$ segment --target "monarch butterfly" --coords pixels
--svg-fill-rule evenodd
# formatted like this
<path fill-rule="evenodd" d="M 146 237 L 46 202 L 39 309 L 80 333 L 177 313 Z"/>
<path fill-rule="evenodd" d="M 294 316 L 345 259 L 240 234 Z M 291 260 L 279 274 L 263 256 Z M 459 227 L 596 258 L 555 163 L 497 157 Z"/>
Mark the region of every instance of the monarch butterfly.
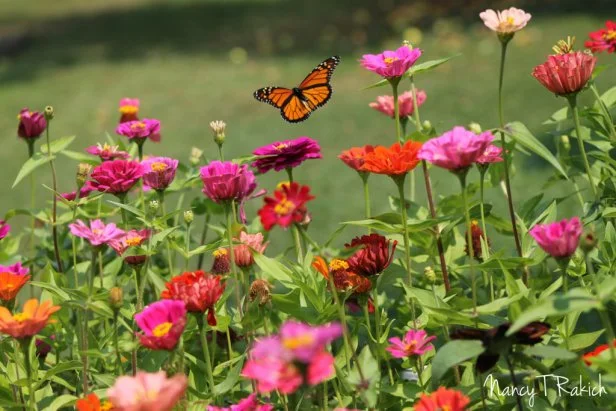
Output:
<path fill-rule="evenodd" d="M 334 56 L 325 60 L 315 67 L 298 86 L 291 89 L 282 87 L 268 87 L 262 88 L 254 92 L 254 96 L 258 101 L 265 102 L 280 109 L 283 119 L 289 122 L 294 123 L 300 122 L 306 120 L 314 110 L 323 105 L 329 100 L 333 91 L 329 83 L 334 70 L 340 61 L 339 56 Z"/>

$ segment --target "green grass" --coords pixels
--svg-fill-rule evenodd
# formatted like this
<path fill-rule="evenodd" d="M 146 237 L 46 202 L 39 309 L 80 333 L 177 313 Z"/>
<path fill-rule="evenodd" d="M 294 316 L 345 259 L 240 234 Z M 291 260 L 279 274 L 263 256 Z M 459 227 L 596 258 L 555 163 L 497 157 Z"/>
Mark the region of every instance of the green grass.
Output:
<path fill-rule="evenodd" d="M 375 23 L 334 30 L 310 14 L 306 18 L 287 1 L 239 2 L 158 2 L 134 0 L 127 3 L 103 1 L 87 2 L 65 1 L 47 10 L 45 1 L 32 1 L 32 11 L 5 4 L 0 7 L 0 21 L 33 30 L 32 45 L 19 56 L 0 60 L 0 130 L 2 136 L 0 187 L 4 187 L 0 212 L 29 205 L 29 187 L 26 181 L 10 191 L 13 180 L 26 156 L 26 144 L 16 138 L 16 114 L 24 105 L 37 110 L 51 103 L 57 114 L 51 126 L 52 138 L 75 134 L 74 151 L 103 140 L 106 132 L 112 134 L 118 118 L 117 103 L 122 96 L 139 97 L 142 103 L 141 115 L 161 119 L 163 126 L 162 144 L 147 144 L 146 153 L 171 156 L 187 161 L 191 146 L 202 148 L 210 159 L 218 155 L 207 123 L 220 118 L 228 123 L 225 150 L 228 157 L 248 155 L 254 148 L 273 141 L 307 135 L 321 142 L 325 160 L 305 163 L 295 173 L 298 181 L 311 185 L 317 199 L 310 205 L 317 237 L 321 239 L 341 221 L 362 218 L 363 204 L 359 177 L 335 158 L 342 149 L 363 144 L 391 144 L 395 139 L 394 122 L 367 107 L 377 95 L 391 93 L 387 88 L 361 91 L 379 78 L 361 68 L 357 61 L 363 52 L 377 52 L 400 43 L 404 37 Z M 440 132 L 475 120 L 485 128 L 497 126 L 496 93 L 499 45 L 495 37 L 477 21 L 469 25 L 450 19 L 437 21 L 432 30 L 423 30 L 423 61 L 458 53 L 463 54 L 444 66 L 417 79 L 417 85 L 429 95 L 421 111 L 422 119 L 430 120 Z M 542 62 L 555 41 L 570 34 L 584 40 L 586 33 L 604 24 L 600 16 L 569 15 L 536 16 L 527 29 L 516 36 L 509 50 L 505 87 L 505 118 L 523 121 L 536 131 L 549 115 L 564 104 L 540 86 L 530 75 L 533 66 Z M 284 123 L 274 108 L 253 100 L 252 91 L 265 85 L 296 85 L 318 61 L 337 53 L 343 59 L 333 78 L 334 95 L 329 103 L 305 122 L 295 125 Z M 541 191 L 552 171 L 537 157 L 528 159 L 516 154 L 515 197 L 517 204 Z M 395 193 L 395 185 L 383 177 L 375 176 L 371 180 L 374 214 L 388 210 L 386 196 Z M 59 158 L 60 191 L 73 190 L 75 161 Z M 435 172 L 434 190 L 440 195 L 458 191 L 456 179 L 444 173 Z M 500 191 L 491 188 L 488 199 L 496 203 L 497 214 L 506 216 Z M 286 177 L 272 172 L 259 180 L 267 190 Z M 246 61 L 230 58 L 234 46 L 247 51 Z M 341 7 L 325 18 L 340 19 L 353 14 Z M 38 183 L 49 183 L 49 174 L 44 167 L 37 174 Z M 42 187 L 37 194 L 39 208 L 50 194 Z M 425 204 L 422 185 L 418 184 L 418 203 Z M 247 209 L 252 217 L 260 203 L 256 201 Z M 550 193 L 570 192 L 570 188 L 555 187 Z M 602 75 L 603 82 L 615 74 L 611 68 Z M 551 140 L 543 138 L 545 144 L 552 148 Z M 609 85 L 599 81 L 601 89 Z"/>

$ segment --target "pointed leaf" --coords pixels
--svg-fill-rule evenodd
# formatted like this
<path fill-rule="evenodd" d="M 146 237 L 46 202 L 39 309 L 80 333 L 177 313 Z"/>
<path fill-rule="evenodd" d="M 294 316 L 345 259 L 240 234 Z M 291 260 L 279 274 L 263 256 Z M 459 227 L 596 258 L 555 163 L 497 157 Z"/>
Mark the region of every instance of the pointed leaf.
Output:
<path fill-rule="evenodd" d="M 432 361 L 432 384 L 434 388 L 437 388 L 441 379 L 450 368 L 461 363 L 477 356 L 484 352 L 484 348 L 481 341 L 475 340 L 452 340 L 441 347 L 437 352 Z"/>
<path fill-rule="evenodd" d="M 50 157 L 47 156 L 40 153 L 36 153 L 24 163 L 19 172 L 11 188 L 13 188 L 21 181 L 27 176 L 33 172 L 34 170 L 50 161 Z M 55 158 L 52 154 L 51 159 Z"/>

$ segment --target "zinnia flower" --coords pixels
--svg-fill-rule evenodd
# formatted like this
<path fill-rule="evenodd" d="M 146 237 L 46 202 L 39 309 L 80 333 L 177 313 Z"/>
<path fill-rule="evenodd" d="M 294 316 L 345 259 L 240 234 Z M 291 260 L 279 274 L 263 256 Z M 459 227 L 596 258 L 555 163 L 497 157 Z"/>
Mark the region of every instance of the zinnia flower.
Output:
<path fill-rule="evenodd" d="M 113 386 L 107 391 L 108 397 L 113 405 L 113 411 L 171 411 L 183 396 L 187 388 L 188 382 L 187 377 L 183 374 L 178 374 L 168 379 L 164 370 L 153 373 L 138 371 L 135 376 L 122 376 L 117 378 Z"/>
<path fill-rule="evenodd" d="M 86 239 L 92 246 L 97 247 L 107 243 L 111 241 L 119 239 L 125 235 L 124 231 L 116 227 L 115 223 L 109 223 L 107 226 L 101 219 L 91 220 L 89 228 L 83 221 L 78 219 L 75 223 L 69 224 L 70 232 L 75 236 Z"/>
<path fill-rule="evenodd" d="M 393 96 L 387 95 L 377 97 L 376 102 L 371 102 L 368 106 L 392 118 L 395 118 L 394 101 Z M 398 99 L 399 105 L 399 115 L 401 119 L 412 116 L 414 112 L 414 105 L 413 96 L 411 91 L 407 91 L 399 95 Z M 422 105 L 426 99 L 426 93 L 422 90 L 417 90 L 416 93 L 418 107 Z"/>
<path fill-rule="evenodd" d="M 464 411 L 470 402 L 469 398 L 459 391 L 443 387 L 439 387 L 436 391 L 430 394 L 423 393 L 418 402 L 413 406 L 414 411 L 439 411 L 443 410 L 452 411 Z"/>
<path fill-rule="evenodd" d="M 562 54 L 550 55 L 546 62 L 535 67 L 532 74 L 540 83 L 550 91 L 558 95 L 563 96 L 579 92 L 587 83 L 590 79 L 596 63 L 597 59 L 591 54 L 584 52 L 579 51 Z"/>
<path fill-rule="evenodd" d="M 583 354 L 582 358 L 585 364 L 589 366 L 592 365 L 592 359 L 598 356 L 603 352 L 609 350 L 610 348 L 608 344 L 604 344 L 598 346 L 593 350 L 587 353 Z M 612 343 L 613 347 L 615 347 L 616 349 L 616 341 L 615 339 Z"/>
<path fill-rule="evenodd" d="M 288 320 L 280 328 L 279 336 L 283 347 L 291 352 L 294 357 L 300 361 L 306 363 L 310 362 L 312 357 L 323 351 L 328 344 L 342 335 L 342 328 L 340 324 L 336 323 L 331 323 L 321 326 L 312 326 L 300 322 Z"/>
<path fill-rule="evenodd" d="M 260 404 L 255 393 L 254 393 L 243 399 L 238 403 L 229 407 L 220 407 L 209 405 L 208 404 L 207 411 L 274 411 L 274 406 L 270 404 Z"/>
<path fill-rule="evenodd" d="M 438 137 L 431 139 L 424 143 L 419 152 L 418 158 L 425 160 L 435 165 L 455 172 L 465 170 L 476 162 L 486 151 L 494 139 L 494 137 L 491 132 L 487 131 L 478 135 L 460 126 L 458 126 Z"/>
<path fill-rule="evenodd" d="M 416 48 L 410 49 L 406 44 L 394 51 L 387 50 L 377 55 L 367 54 L 362 56 L 360 62 L 363 67 L 385 78 L 402 77 L 406 72 L 416 61 L 422 54 L 421 50 Z"/>
<path fill-rule="evenodd" d="M 346 165 L 355 170 L 359 172 L 363 172 L 362 168 L 364 164 L 364 160 L 367 153 L 374 151 L 374 147 L 370 145 L 366 145 L 362 147 L 353 147 L 347 150 L 342 151 L 338 158 L 343 161 Z"/>
<path fill-rule="evenodd" d="M 490 241 L 486 236 L 482 229 L 481 229 L 477 220 L 471 220 L 471 239 L 472 243 L 473 257 L 479 261 L 483 261 L 482 256 L 482 249 L 481 244 L 482 238 L 486 242 L 489 247 Z M 465 236 L 465 253 L 470 256 L 470 250 L 468 242 L 468 233 Z"/>
<path fill-rule="evenodd" d="M 355 293 L 360 294 L 368 292 L 372 287 L 371 281 L 367 278 L 354 273 L 349 270 L 349 265 L 346 261 L 339 259 L 333 259 L 328 266 L 324 259 L 319 256 L 314 258 L 312 266 L 328 280 L 332 276 L 335 289 L 343 292 L 352 291 Z"/>
<path fill-rule="evenodd" d="M 374 233 L 372 234 L 354 238 L 349 244 L 344 245 L 348 248 L 360 247 L 352 256 L 347 259 L 350 271 L 357 274 L 368 277 L 382 273 L 392 262 L 397 244 L 397 241 L 392 241 L 381 235 Z M 390 244 L 392 246 L 390 251 Z"/>
<path fill-rule="evenodd" d="M 403 146 L 399 143 L 395 143 L 389 148 L 382 146 L 376 146 L 373 151 L 367 152 L 364 157 L 364 164 L 360 170 L 378 174 L 384 174 L 393 177 L 398 177 L 403 176 L 416 167 L 419 162 L 418 154 L 423 143 L 408 140 Z"/>
<path fill-rule="evenodd" d="M 0 240 L 6 237 L 9 233 L 11 229 L 11 226 L 4 220 L 0 220 Z"/>
<path fill-rule="evenodd" d="M 527 13 L 523 10 L 512 7 L 502 11 L 497 11 L 490 9 L 485 10 L 479 14 L 480 17 L 488 28 L 500 34 L 512 34 L 520 30 L 525 27 L 532 17 L 531 14 Z"/>
<path fill-rule="evenodd" d="M 19 262 L 11 266 L 6 266 L 0 265 L 0 300 L 7 301 L 13 301 L 23 286 L 28 282 L 31 277 L 27 268 L 21 266 Z"/>
<path fill-rule="evenodd" d="M 589 33 L 590 40 L 585 41 L 585 47 L 596 53 L 605 51 L 609 53 L 613 53 L 616 52 L 616 22 L 608 20 L 605 24 L 606 28 L 604 29 L 600 29 L 597 31 Z"/>
<path fill-rule="evenodd" d="M 212 264 L 211 273 L 216 274 L 222 275 L 230 273 L 230 260 L 229 253 L 228 249 L 224 248 L 219 248 L 212 253 L 214 259 Z"/>
<path fill-rule="evenodd" d="M 252 303 L 252 301 L 258 300 L 259 305 L 263 306 L 271 301 L 271 291 L 273 287 L 267 280 L 263 279 L 255 279 L 251 284 L 249 290 L 249 299 Z"/>
<path fill-rule="evenodd" d="M 119 110 L 121 114 L 121 117 L 119 121 L 120 125 L 122 123 L 138 120 L 138 115 L 140 104 L 140 100 L 135 98 L 136 99 L 128 98 L 121 98 L 119 105 Z"/>
<path fill-rule="evenodd" d="M 583 229 L 580 219 L 576 216 L 569 220 L 565 219 L 558 222 L 547 224 L 539 224 L 535 226 L 529 231 L 530 235 L 534 238 L 542 249 L 556 259 L 569 258 L 574 254 L 578 246 L 580 237 L 582 233 Z"/>
<path fill-rule="evenodd" d="M 25 276 L 29 274 L 30 270 L 26 267 L 22 266 L 21 262 L 14 263 L 16 264 L 5 266 L 7 265 L 0 265 L 0 272 L 7 272 L 16 275 Z"/>
<path fill-rule="evenodd" d="M 129 121 L 118 125 L 116 129 L 116 133 L 126 137 L 130 140 L 134 140 L 138 142 L 143 142 L 148 138 L 154 142 L 159 142 L 161 137 L 160 134 L 160 121 L 155 119 L 144 119 L 142 120 Z"/>
<path fill-rule="evenodd" d="M 282 184 L 274 193 L 274 197 L 265 197 L 264 202 L 264 206 L 258 211 L 263 227 L 268 231 L 275 225 L 279 225 L 285 229 L 294 223 L 299 223 L 303 222 L 307 214 L 306 203 L 316 197 L 310 195 L 310 188 L 307 186 L 301 186 L 296 182 L 288 184 Z"/>
<path fill-rule="evenodd" d="M 79 193 L 79 199 L 86 198 L 94 191 L 98 191 L 93 186 L 91 181 L 86 181 L 84 185 L 80 188 Z M 77 198 L 77 191 L 72 191 L 74 192 L 62 193 L 61 197 L 68 201 L 75 201 Z"/>
<path fill-rule="evenodd" d="M 411 329 L 404 335 L 403 339 L 396 337 L 390 338 L 389 341 L 391 345 L 385 349 L 389 351 L 394 358 L 404 358 L 414 356 L 421 356 L 426 352 L 434 349 L 434 346 L 430 342 L 437 338 L 433 336 L 428 337 L 426 332 L 423 330 L 415 330 Z"/>
<path fill-rule="evenodd" d="M 296 139 L 278 142 L 258 148 L 252 154 L 262 157 L 251 163 L 253 167 L 257 168 L 260 173 L 264 173 L 272 169 L 276 171 L 293 168 L 299 166 L 304 160 L 322 158 L 321 149 L 318 142 L 308 137 L 300 137 Z"/>
<path fill-rule="evenodd" d="M 489 145 L 484 152 L 476 161 L 477 164 L 482 166 L 497 162 L 501 162 L 504 160 L 501 156 L 503 149 L 495 145 Z"/>
<path fill-rule="evenodd" d="M 142 345 L 150 349 L 157 350 L 165 350 L 172 351 L 176 346 L 184 330 L 186 323 L 186 307 L 183 301 L 175 300 L 160 300 L 148 306 L 142 311 L 135 315 L 135 322 L 144 332 L 137 334 Z"/>
<path fill-rule="evenodd" d="M 250 196 L 254 191 L 256 187 L 256 180 L 254 174 L 250 171 L 246 165 L 239 165 L 235 163 L 229 162 L 212 161 L 209 165 L 205 166 L 200 169 L 200 173 L 201 179 L 204 185 L 202 192 L 216 203 L 233 201 L 233 200 L 241 202 Z"/>
<path fill-rule="evenodd" d="M 179 162 L 178 160 L 166 157 L 152 157 L 142 161 L 144 175 L 142 176 L 144 184 L 157 191 L 164 190 L 171 184 L 174 179 Z"/>
<path fill-rule="evenodd" d="M 129 157 L 129 153 L 118 149 L 118 146 L 112 146 L 106 143 L 104 144 L 97 143 L 97 146 L 89 146 L 86 150 L 88 153 L 99 157 L 103 161 L 108 161 L 116 159 L 126 159 Z"/>
<path fill-rule="evenodd" d="M 132 188 L 143 174 L 143 167 L 138 161 L 114 160 L 112 161 L 106 161 L 94 168 L 91 177 L 93 179 L 92 186 L 99 191 L 119 195 L 124 195 Z"/>
<path fill-rule="evenodd" d="M 225 284 L 221 283 L 222 277 L 218 275 L 213 275 L 199 270 L 194 272 L 186 272 L 181 275 L 173 277 L 170 281 L 165 284 L 165 290 L 162 291 L 161 297 L 165 299 L 180 300 L 185 303 L 187 311 L 197 313 L 207 313 L 207 320 L 209 325 L 214 326 L 217 324 L 215 316 L 215 305 L 222 295 L 225 288 Z"/>
<path fill-rule="evenodd" d="M 108 242 L 109 246 L 114 249 L 119 256 L 123 256 L 126 262 L 131 265 L 138 265 L 142 264 L 146 261 L 147 257 L 146 255 L 142 254 L 142 245 L 151 237 L 151 231 L 146 229 L 140 230 L 131 230 L 124 233 L 124 235 Z"/>
<path fill-rule="evenodd" d="M 261 233 L 251 234 L 241 231 L 239 239 L 240 244 L 234 246 L 233 250 L 234 252 L 235 264 L 239 267 L 250 267 L 254 262 L 253 251 L 259 254 L 263 254 L 270 242 L 263 242 L 264 238 Z"/>
<path fill-rule="evenodd" d="M 43 301 L 40 305 L 37 299 L 31 299 L 25 302 L 23 312 L 12 315 L 7 308 L 0 306 L 0 333 L 9 335 L 17 339 L 28 338 L 34 336 L 44 328 L 49 321 L 49 317 L 54 313 L 58 311 L 61 307 L 53 305 L 51 301 Z"/>
<path fill-rule="evenodd" d="M 103 401 L 103 403 L 95 393 L 91 393 L 84 398 L 77 400 L 75 404 L 77 411 L 112 411 L 117 410 L 113 406 L 109 401 Z"/>
<path fill-rule="evenodd" d="M 38 138 L 46 128 L 47 124 L 43 113 L 35 111 L 31 111 L 27 108 L 23 108 L 20 112 L 18 116 L 19 123 L 17 132 L 18 136 L 26 140 Z"/>

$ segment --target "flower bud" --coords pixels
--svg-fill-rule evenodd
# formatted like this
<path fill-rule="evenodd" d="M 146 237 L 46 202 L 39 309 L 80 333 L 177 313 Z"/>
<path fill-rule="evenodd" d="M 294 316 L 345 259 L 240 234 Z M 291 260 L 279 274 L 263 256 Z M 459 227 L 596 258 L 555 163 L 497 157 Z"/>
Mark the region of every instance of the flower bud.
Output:
<path fill-rule="evenodd" d="M 230 272 L 230 264 L 229 251 L 225 248 L 219 248 L 212 253 L 214 258 L 211 270 L 210 270 L 212 274 L 224 275 Z"/>
<path fill-rule="evenodd" d="M 271 290 L 273 287 L 267 280 L 263 279 L 257 279 L 251 283 L 249 293 L 249 297 L 250 301 L 258 300 L 258 304 L 262 306 L 270 302 L 271 300 Z"/>
<path fill-rule="evenodd" d="M 569 137 L 566 135 L 562 135 L 560 139 L 560 143 L 562 148 L 565 153 L 569 153 L 571 149 L 571 145 Z"/>
<path fill-rule="evenodd" d="M 78 166 L 77 170 L 76 181 L 78 188 L 79 188 L 83 187 L 92 169 L 92 165 L 85 163 L 80 163 Z"/>
<path fill-rule="evenodd" d="M 428 281 L 432 283 L 436 282 L 436 274 L 434 270 L 431 266 L 426 266 L 424 269 L 424 275 Z"/>
<path fill-rule="evenodd" d="M 192 147 L 189 161 L 191 165 L 196 166 L 201 162 L 202 154 L 203 156 L 203 151 L 196 147 Z"/>
<path fill-rule="evenodd" d="M 468 126 L 467 128 L 471 131 L 476 134 L 481 134 L 482 132 L 482 128 L 481 128 L 480 124 L 479 124 L 475 122 L 471 122 Z"/>
<path fill-rule="evenodd" d="M 586 254 L 592 251 L 596 247 L 598 243 L 598 239 L 592 227 L 586 231 L 580 239 L 580 243 L 579 246 L 582 251 Z"/>
<path fill-rule="evenodd" d="M 48 121 L 54 118 L 54 110 L 52 106 L 46 106 L 44 110 L 44 116 L 47 121 Z"/>
<path fill-rule="evenodd" d="M 188 211 L 184 211 L 183 215 L 184 221 L 187 225 L 189 225 L 193 222 L 194 218 L 194 214 L 192 210 L 186 210 Z"/>
<path fill-rule="evenodd" d="M 428 120 L 424 120 L 422 123 L 422 129 L 425 130 L 430 130 L 432 129 L 432 125 L 430 121 Z"/>
<path fill-rule="evenodd" d="M 114 287 L 110 289 L 109 299 L 109 303 L 112 309 L 117 310 L 119 310 L 123 305 L 123 292 L 122 288 L 118 287 Z"/>
<path fill-rule="evenodd" d="M 160 206 L 160 205 L 159 201 L 155 200 L 151 200 L 148 205 L 150 211 L 155 214 L 158 210 Z"/>
<path fill-rule="evenodd" d="M 405 40 L 403 40 L 402 45 L 402 46 L 406 46 L 407 47 L 411 50 L 413 49 L 413 47 L 410 42 L 411 41 Z"/>
<path fill-rule="evenodd" d="M 218 146 L 222 146 L 224 142 L 225 138 L 225 133 L 226 123 L 220 120 L 215 120 L 217 121 L 212 121 L 210 124 L 210 128 L 213 130 L 214 134 L 214 140 Z"/>

